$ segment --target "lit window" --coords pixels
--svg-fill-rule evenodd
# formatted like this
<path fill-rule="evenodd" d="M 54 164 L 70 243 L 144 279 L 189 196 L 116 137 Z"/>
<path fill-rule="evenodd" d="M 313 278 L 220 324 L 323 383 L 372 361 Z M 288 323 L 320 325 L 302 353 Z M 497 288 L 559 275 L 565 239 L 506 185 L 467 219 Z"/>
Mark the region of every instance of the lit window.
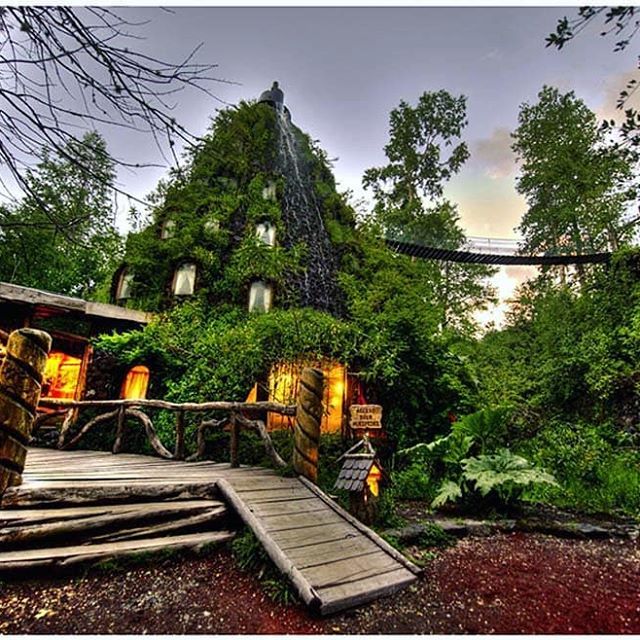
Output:
<path fill-rule="evenodd" d="M 116 300 L 126 300 L 131 298 L 131 287 L 133 280 L 133 274 L 127 271 L 127 269 L 123 269 L 118 279 L 118 283 L 116 291 Z"/>
<path fill-rule="evenodd" d="M 382 473 L 379 467 L 374 463 L 371 468 L 367 476 L 366 481 L 370 491 L 373 496 L 377 497 L 379 494 L 379 484 L 382 477 Z"/>
<path fill-rule="evenodd" d="M 49 355 L 46 363 L 42 387 L 42 396 L 47 398 L 68 399 L 75 399 L 80 373 L 81 363 L 81 359 L 59 351 L 52 351 Z"/>
<path fill-rule="evenodd" d="M 174 220 L 168 219 L 163 222 L 161 230 L 161 239 L 169 239 L 175 236 L 175 228 L 176 224 Z"/>
<path fill-rule="evenodd" d="M 271 286 L 261 281 L 257 281 L 252 283 L 249 294 L 249 312 L 257 311 L 258 312 L 267 312 L 270 310 L 272 301 L 272 290 Z"/>
<path fill-rule="evenodd" d="M 274 247 L 275 243 L 276 231 L 275 226 L 270 222 L 267 221 L 256 224 L 256 235 L 260 242 L 268 246 Z"/>
<path fill-rule="evenodd" d="M 192 296 L 195 290 L 196 272 L 196 265 L 193 263 L 186 263 L 179 266 L 174 275 L 173 285 L 172 289 L 175 296 Z"/>
<path fill-rule="evenodd" d="M 128 371 L 123 382 L 121 393 L 121 397 L 125 399 L 145 399 L 148 387 L 150 373 L 148 367 L 141 365 L 137 365 Z"/>
<path fill-rule="evenodd" d="M 262 195 L 263 199 L 268 200 L 276 200 L 276 184 L 272 181 L 268 181 L 267 185 L 262 189 Z"/>

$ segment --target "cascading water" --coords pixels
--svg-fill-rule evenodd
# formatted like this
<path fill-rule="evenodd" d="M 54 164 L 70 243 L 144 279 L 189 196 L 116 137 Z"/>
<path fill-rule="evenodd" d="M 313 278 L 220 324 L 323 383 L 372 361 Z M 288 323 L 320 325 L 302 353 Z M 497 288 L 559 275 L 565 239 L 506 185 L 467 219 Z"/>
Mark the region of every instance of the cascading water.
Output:
<path fill-rule="evenodd" d="M 272 102 L 275 108 L 278 133 L 278 151 L 275 170 L 285 178 L 285 186 L 282 204 L 283 221 L 287 230 L 283 243 L 287 248 L 301 242 L 307 247 L 303 272 L 293 276 L 293 287 L 298 293 L 298 304 L 336 313 L 340 311 L 341 303 L 336 281 L 336 256 L 324 223 L 311 178 L 308 161 L 301 152 L 297 137 L 288 115 L 281 102 Z"/>

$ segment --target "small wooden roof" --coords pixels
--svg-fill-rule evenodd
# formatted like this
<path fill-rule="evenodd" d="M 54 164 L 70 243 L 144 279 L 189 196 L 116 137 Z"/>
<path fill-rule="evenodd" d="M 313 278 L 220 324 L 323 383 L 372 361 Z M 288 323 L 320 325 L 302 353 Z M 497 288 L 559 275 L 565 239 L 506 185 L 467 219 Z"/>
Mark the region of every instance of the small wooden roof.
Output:
<path fill-rule="evenodd" d="M 375 462 L 375 454 L 366 453 L 368 454 L 347 454 L 333 489 L 343 489 L 357 492 L 363 490 L 368 475 Z"/>
<path fill-rule="evenodd" d="M 127 321 L 146 325 L 152 319 L 152 314 L 136 310 L 123 308 L 116 305 L 90 302 L 81 299 L 37 289 L 6 283 L 0 281 L 0 301 L 3 301 L 35 307 L 41 317 L 60 315 L 67 313 L 74 313 L 84 317 L 88 320 L 95 319 Z"/>

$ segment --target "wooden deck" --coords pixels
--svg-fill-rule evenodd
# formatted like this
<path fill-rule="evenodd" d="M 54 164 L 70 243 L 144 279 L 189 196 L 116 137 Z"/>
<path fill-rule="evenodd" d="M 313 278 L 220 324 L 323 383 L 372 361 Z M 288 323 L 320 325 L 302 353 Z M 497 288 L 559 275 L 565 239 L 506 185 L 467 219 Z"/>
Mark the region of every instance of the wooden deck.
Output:
<path fill-rule="evenodd" d="M 78 517 L 77 509 L 82 510 L 82 522 L 95 522 L 96 529 L 115 518 L 122 518 L 123 503 L 138 495 L 137 511 L 157 515 L 160 509 L 166 509 L 172 501 L 174 509 L 191 519 L 218 518 L 221 501 L 233 509 L 254 532 L 280 570 L 290 578 L 306 604 L 324 615 L 364 603 L 398 590 L 414 581 L 420 570 L 366 527 L 354 519 L 314 485 L 302 478 L 284 478 L 269 469 L 250 467 L 231 468 L 228 464 L 206 462 L 184 463 L 130 454 L 113 454 L 101 452 L 29 449 L 23 484 L 6 492 L 0 513 L 0 539 L 14 526 L 34 518 L 33 527 L 40 527 L 54 519 Z M 138 528 L 123 543 L 112 537 L 108 541 L 128 550 L 197 544 L 230 538 L 229 531 L 212 531 L 146 539 L 142 546 Z M 45 563 L 50 555 L 65 556 L 65 546 L 54 549 L 34 549 L 0 552 L 0 570 L 10 568 L 26 554 Z M 87 544 L 71 547 L 69 561 L 86 556 L 90 548 L 109 556 L 109 546 L 98 536 Z M 171 521 L 153 525 L 161 532 L 171 530 Z M 147 503 L 152 495 L 153 508 Z"/>

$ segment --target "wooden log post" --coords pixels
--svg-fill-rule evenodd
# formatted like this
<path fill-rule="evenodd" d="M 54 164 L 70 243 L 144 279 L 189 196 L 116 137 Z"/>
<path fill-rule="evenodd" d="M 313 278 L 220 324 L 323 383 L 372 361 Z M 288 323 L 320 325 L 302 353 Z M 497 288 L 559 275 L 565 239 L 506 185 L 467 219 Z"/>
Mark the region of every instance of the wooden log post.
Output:
<path fill-rule="evenodd" d="M 176 431 L 174 453 L 174 459 L 179 460 L 184 460 L 185 456 L 185 415 L 184 411 L 178 411 L 176 418 Z"/>
<path fill-rule="evenodd" d="M 9 487 L 21 484 L 27 448 L 41 392 L 42 380 L 49 351 L 51 347 L 51 337 L 45 332 L 32 329 L 19 329 L 10 334 L 7 342 L 6 353 L 0 369 L 0 496 Z"/>
<path fill-rule="evenodd" d="M 323 413 L 323 386 L 324 378 L 322 370 L 311 368 L 304 368 L 300 377 L 296 407 L 293 456 L 293 465 L 295 472 L 313 482 L 317 482 L 318 452 L 321 422 Z"/>
<path fill-rule="evenodd" d="M 230 466 L 237 469 L 240 465 L 239 460 L 239 430 L 240 426 L 237 419 L 236 413 L 232 412 L 229 419 L 230 429 Z"/>
<path fill-rule="evenodd" d="M 125 412 L 126 408 L 123 404 L 118 408 L 117 419 L 116 438 L 112 450 L 112 454 L 117 454 L 121 452 L 126 422 L 126 417 Z"/>

